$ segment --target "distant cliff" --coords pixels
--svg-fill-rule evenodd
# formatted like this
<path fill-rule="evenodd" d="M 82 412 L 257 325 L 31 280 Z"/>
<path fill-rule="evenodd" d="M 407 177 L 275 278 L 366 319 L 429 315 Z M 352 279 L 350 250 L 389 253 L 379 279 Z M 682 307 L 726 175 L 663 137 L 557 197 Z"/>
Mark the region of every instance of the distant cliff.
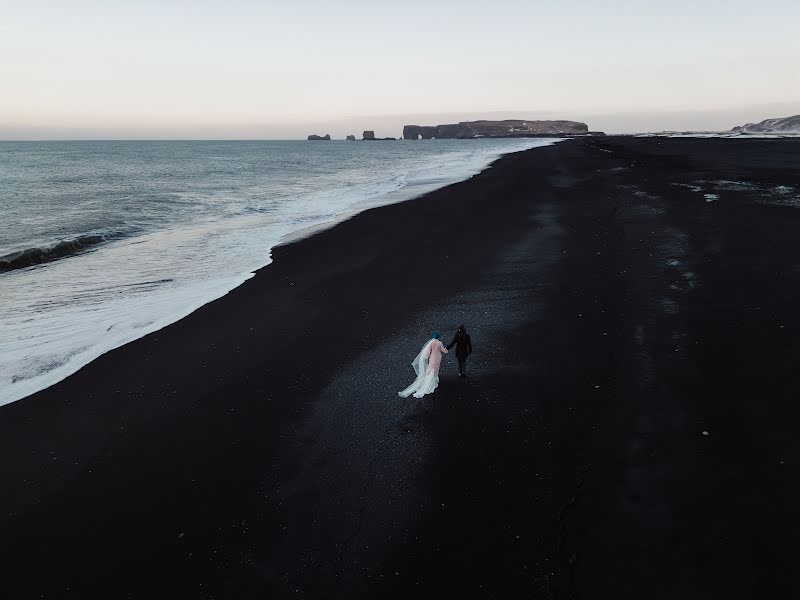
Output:
<path fill-rule="evenodd" d="M 731 131 L 739 133 L 800 133 L 800 115 L 796 115 L 788 117 L 782 118 L 767 119 L 759 123 L 750 123 L 740 126 L 734 127 Z"/>
<path fill-rule="evenodd" d="M 583 135 L 588 133 L 588 127 L 585 123 L 561 120 L 543 121 L 510 120 L 494 121 L 480 120 L 430 126 L 406 125 L 403 130 L 403 138 L 408 139 L 465 139 L 486 137 L 493 138 L 516 137 L 530 137 L 540 135 Z"/>
<path fill-rule="evenodd" d="M 310 141 L 330 141 L 331 139 L 330 134 L 326 134 L 325 136 L 321 136 L 313 134 L 309 135 L 307 139 Z"/>

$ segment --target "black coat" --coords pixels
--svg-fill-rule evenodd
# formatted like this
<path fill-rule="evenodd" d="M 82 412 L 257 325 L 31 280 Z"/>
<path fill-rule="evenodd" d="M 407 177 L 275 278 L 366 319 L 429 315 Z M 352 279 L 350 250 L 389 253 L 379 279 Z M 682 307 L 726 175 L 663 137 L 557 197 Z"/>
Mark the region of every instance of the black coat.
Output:
<path fill-rule="evenodd" d="M 447 347 L 448 351 L 454 346 L 456 346 L 456 356 L 459 358 L 465 358 L 472 353 L 472 346 L 470 336 L 465 332 L 457 332 L 452 341 Z"/>

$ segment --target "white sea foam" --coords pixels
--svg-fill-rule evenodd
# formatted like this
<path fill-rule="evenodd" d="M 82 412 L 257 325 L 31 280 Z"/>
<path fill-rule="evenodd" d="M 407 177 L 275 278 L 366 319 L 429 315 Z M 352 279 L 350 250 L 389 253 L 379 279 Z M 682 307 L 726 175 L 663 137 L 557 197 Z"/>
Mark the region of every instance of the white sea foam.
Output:
<path fill-rule="evenodd" d="M 674 182 L 670 184 L 678 187 L 682 187 L 690 189 L 692 191 L 697 192 L 701 192 L 703 188 L 702 187 L 690 184 L 680 183 Z"/>

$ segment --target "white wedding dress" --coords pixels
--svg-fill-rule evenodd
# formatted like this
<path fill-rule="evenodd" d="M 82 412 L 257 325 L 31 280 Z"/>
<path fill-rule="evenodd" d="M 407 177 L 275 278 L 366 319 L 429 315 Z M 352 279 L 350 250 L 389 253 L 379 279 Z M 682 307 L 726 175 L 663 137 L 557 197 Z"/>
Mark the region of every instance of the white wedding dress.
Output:
<path fill-rule="evenodd" d="M 424 395 L 432 393 L 438 385 L 439 381 L 439 368 L 441 360 L 441 352 L 447 353 L 440 340 L 436 339 L 430 339 L 424 346 L 412 363 L 414 369 L 417 376 L 414 382 L 408 387 L 402 391 L 398 392 L 399 396 L 405 398 L 413 394 L 414 398 L 422 398 Z M 436 354 L 433 361 L 431 361 L 432 350 Z M 432 348 L 433 344 L 437 344 L 437 348 Z"/>

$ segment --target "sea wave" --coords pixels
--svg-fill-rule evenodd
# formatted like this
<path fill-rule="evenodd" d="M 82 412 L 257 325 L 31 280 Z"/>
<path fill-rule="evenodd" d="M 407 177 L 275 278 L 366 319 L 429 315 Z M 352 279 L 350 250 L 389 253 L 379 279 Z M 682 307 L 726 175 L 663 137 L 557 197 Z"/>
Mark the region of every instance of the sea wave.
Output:
<path fill-rule="evenodd" d="M 71 256 L 85 251 L 105 242 L 120 236 L 117 232 L 113 234 L 97 234 L 83 235 L 72 239 L 55 241 L 51 244 L 23 249 L 0 256 L 0 272 L 5 272 L 25 268 Z"/>

